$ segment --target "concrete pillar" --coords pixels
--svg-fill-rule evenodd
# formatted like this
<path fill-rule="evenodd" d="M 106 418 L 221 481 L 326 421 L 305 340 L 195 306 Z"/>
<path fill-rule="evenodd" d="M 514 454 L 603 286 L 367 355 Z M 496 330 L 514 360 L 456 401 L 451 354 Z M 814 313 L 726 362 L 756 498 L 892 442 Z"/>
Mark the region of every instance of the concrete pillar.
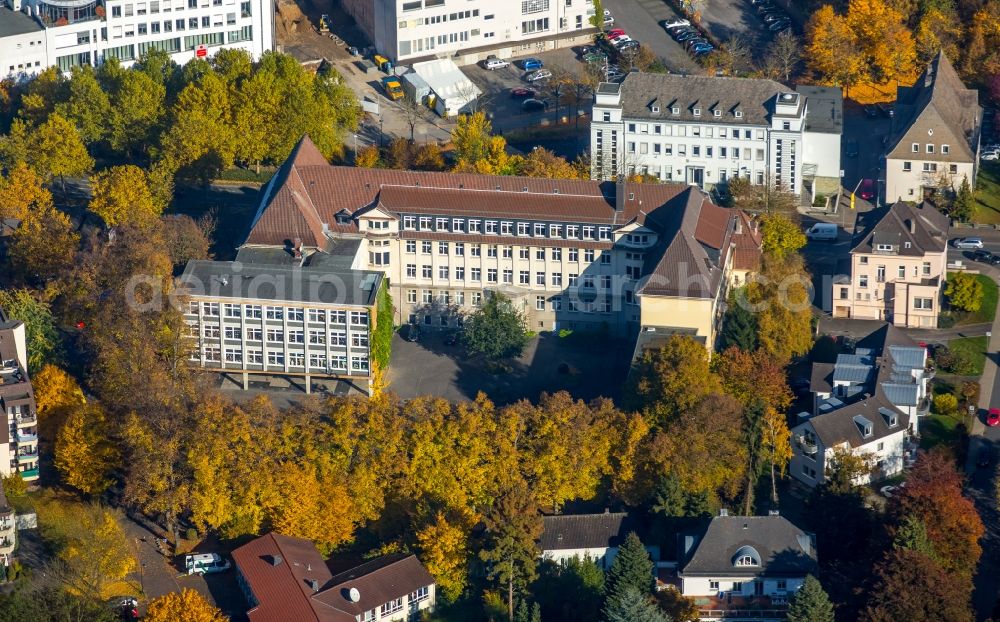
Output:
<path fill-rule="evenodd" d="M 242 375 L 242 380 L 243 390 L 248 390 L 249 386 L 249 375 L 247 372 L 243 372 Z"/>
<path fill-rule="evenodd" d="M 307 374 L 305 377 L 305 392 L 307 395 L 311 393 L 311 377 Z"/>

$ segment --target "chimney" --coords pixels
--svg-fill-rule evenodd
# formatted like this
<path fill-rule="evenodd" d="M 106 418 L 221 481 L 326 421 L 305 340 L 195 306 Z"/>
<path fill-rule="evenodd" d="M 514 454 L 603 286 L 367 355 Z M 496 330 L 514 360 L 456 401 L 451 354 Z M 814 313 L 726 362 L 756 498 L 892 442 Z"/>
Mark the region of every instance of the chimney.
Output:
<path fill-rule="evenodd" d="M 302 258 L 302 252 L 301 248 L 302 246 L 302 242 L 301 238 L 295 238 L 293 241 L 293 256 L 298 259 Z"/>
<path fill-rule="evenodd" d="M 780 511 L 777 509 L 773 509 L 769 510 L 769 516 L 780 516 Z"/>
<path fill-rule="evenodd" d="M 313 592 L 315 592 L 319 590 L 319 584 L 318 580 L 314 579 L 308 579 L 308 582 Z"/>
<path fill-rule="evenodd" d="M 909 233 L 914 234 L 915 232 L 915 219 L 912 218 L 908 220 Z"/>
<path fill-rule="evenodd" d="M 726 508 L 720 508 L 718 516 L 721 517 L 728 517 L 728 509 Z"/>
<path fill-rule="evenodd" d="M 743 226 L 742 217 L 738 216 L 736 217 L 735 233 L 740 236 L 743 232 Z"/>
<path fill-rule="evenodd" d="M 622 212 L 624 209 L 626 197 L 626 177 L 620 173 L 616 180 L 615 189 L 616 190 L 614 207 L 616 212 Z"/>

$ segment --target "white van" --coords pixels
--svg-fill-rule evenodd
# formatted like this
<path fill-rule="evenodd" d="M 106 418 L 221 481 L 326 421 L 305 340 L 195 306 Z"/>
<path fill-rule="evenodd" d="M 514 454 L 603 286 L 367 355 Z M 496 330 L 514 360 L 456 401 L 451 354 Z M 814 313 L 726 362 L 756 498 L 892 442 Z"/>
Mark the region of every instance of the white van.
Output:
<path fill-rule="evenodd" d="M 192 554 L 185 556 L 185 567 L 188 575 L 201 574 L 207 574 L 226 571 L 230 568 L 230 562 L 214 552 L 209 554 Z"/>
<path fill-rule="evenodd" d="M 811 240 L 826 241 L 833 241 L 837 239 L 838 235 L 838 226 L 834 223 L 816 223 L 805 232 L 806 236 Z"/>
<path fill-rule="evenodd" d="M 484 67 L 489 70 L 494 70 L 507 67 L 509 66 L 509 62 L 505 60 L 497 58 L 488 58 L 484 63 Z"/>

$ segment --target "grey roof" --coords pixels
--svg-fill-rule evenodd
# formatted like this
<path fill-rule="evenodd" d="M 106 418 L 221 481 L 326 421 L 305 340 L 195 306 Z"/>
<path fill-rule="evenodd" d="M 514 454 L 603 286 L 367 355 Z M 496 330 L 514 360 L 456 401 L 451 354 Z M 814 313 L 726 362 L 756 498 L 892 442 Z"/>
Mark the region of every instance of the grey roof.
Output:
<path fill-rule="evenodd" d="M 623 118 L 643 118 L 667 121 L 695 121 L 708 124 L 721 123 L 730 124 L 769 125 L 771 116 L 774 112 L 774 100 L 778 94 L 791 92 L 790 88 L 771 80 L 761 79 L 633 72 L 627 74 L 621 85 Z M 656 99 L 659 104 L 659 112 L 654 113 L 649 104 Z M 673 106 L 679 108 L 679 114 L 675 115 L 670 111 Z M 699 116 L 694 116 L 695 103 L 701 112 Z M 714 116 L 714 110 L 721 110 L 721 117 Z M 737 110 L 742 112 L 741 118 L 734 117 Z"/>
<path fill-rule="evenodd" d="M 918 387 L 914 384 L 882 383 L 881 387 L 887 399 L 893 404 L 899 406 L 916 406 L 918 402 Z"/>
<path fill-rule="evenodd" d="M 693 535 L 695 542 L 692 549 L 681 557 L 680 576 L 800 576 L 816 572 L 817 560 L 813 537 L 797 527 L 782 516 L 722 516 L 713 518 L 703 533 Z M 734 566 L 737 551 L 748 546 L 753 548 L 760 556 L 761 565 L 757 567 Z"/>
<path fill-rule="evenodd" d="M 942 252 L 946 250 L 947 234 L 949 223 L 947 217 L 928 203 L 922 203 L 918 206 L 899 201 L 891 205 L 885 205 L 867 212 L 857 214 L 851 252 L 874 253 L 874 243 L 891 244 L 896 247 L 895 252 L 900 255 L 911 256 L 921 256 L 929 252 Z"/>
<path fill-rule="evenodd" d="M 890 355 L 895 366 L 912 369 L 923 369 L 924 363 L 926 352 L 925 348 L 894 345 L 890 345 L 889 348 Z"/>
<path fill-rule="evenodd" d="M 890 149 L 887 157 L 891 159 L 926 160 L 953 162 L 975 162 L 982 109 L 978 104 L 978 92 L 972 89 L 967 89 L 942 51 L 931 62 L 912 87 L 902 87 L 898 89 L 893 128 L 889 138 Z M 927 143 L 950 145 L 950 154 L 942 154 L 939 147 L 933 154 L 927 154 L 923 146 Z M 917 152 L 910 150 L 913 142 L 921 145 Z"/>
<path fill-rule="evenodd" d="M 846 442 L 853 448 L 873 442 L 907 429 L 909 421 L 909 416 L 896 410 L 891 403 L 879 395 L 853 403 L 827 413 L 813 416 L 806 423 L 810 423 L 825 447 L 831 447 Z M 864 417 L 872 423 L 872 436 L 864 437 L 855 420 L 858 415 Z M 890 428 L 883 417 L 878 415 L 882 408 L 897 413 L 898 418 L 897 425 Z"/>
<path fill-rule="evenodd" d="M 812 363 L 810 382 L 810 391 L 814 393 L 830 393 L 832 390 L 832 380 L 835 367 L 834 363 L 817 362 Z"/>
<path fill-rule="evenodd" d="M 646 350 L 655 350 L 664 346 L 672 335 L 683 335 L 688 336 L 702 343 L 706 342 L 706 336 L 697 336 L 697 329 L 688 327 L 678 327 L 643 325 L 637 336 L 632 359 L 633 364 L 637 362 Z"/>
<path fill-rule="evenodd" d="M 810 132 L 841 134 L 843 127 L 843 96 L 841 88 L 837 87 L 806 85 L 798 85 L 795 90 L 807 98 L 807 113 L 805 129 Z"/>
<path fill-rule="evenodd" d="M 293 266 L 198 260 L 189 261 L 180 279 L 180 286 L 188 289 L 188 294 L 218 298 L 250 299 L 319 304 L 334 304 L 364 306 L 373 305 L 383 276 L 379 271 L 342 270 L 318 266 Z"/>
<path fill-rule="evenodd" d="M 873 372 L 873 367 L 866 365 L 844 364 L 837 363 L 834 368 L 833 377 L 833 382 L 847 382 L 853 384 L 863 384 L 869 381 Z"/>
<path fill-rule="evenodd" d="M 540 541 L 540 550 L 547 551 L 592 548 L 619 547 L 629 532 L 635 529 L 626 512 L 597 514 L 567 515 L 547 516 L 543 517 L 543 531 Z"/>
<path fill-rule="evenodd" d="M 14 11 L 5 6 L 0 5 L 0 37 L 4 37 L 25 34 L 33 32 L 40 32 L 44 29 L 38 22 L 24 13 L 19 11 Z"/>

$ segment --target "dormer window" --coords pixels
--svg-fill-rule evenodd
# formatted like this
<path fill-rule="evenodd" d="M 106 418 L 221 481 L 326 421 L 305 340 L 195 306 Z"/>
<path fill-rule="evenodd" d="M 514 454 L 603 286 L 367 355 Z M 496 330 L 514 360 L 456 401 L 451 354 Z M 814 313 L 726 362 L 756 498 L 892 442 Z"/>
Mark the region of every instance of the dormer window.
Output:
<path fill-rule="evenodd" d="M 858 428 L 863 438 L 870 438 L 873 434 L 873 423 L 861 415 L 854 416 L 854 421 Z"/>
<path fill-rule="evenodd" d="M 680 111 L 679 107 L 672 107 L 671 109 L 671 113 L 674 115 L 678 115 L 680 112 Z"/>
<path fill-rule="evenodd" d="M 696 108 L 693 109 L 693 112 L 694 116 L 700 116 L 701 114 L 701 109 L 696 107 Z"/>
<path fill-rule="evenodd" d="M 734 567 L 759 567 L 761 564 L 760 559 L 760 555 L 754 547 L 750 546 L 743 546 L 739 548 L 734 556 L 733 563 Z"/>
<path fill-rule="evenodd" d="M 715 109 L 713 112 L 713 116 L 716 117 L 721 117 L 722 115 L 722 111 L 718 109 Z"/>
<path fill-rule="evenodd" d="M 889 252 L 893 249 L 892 245 L 888 244 L 875 244 L 875 250 L 881 252 Z"/>
<path fill-rule="evenodd" d="M 653 113 L 659 113 L 660 109 L 658 105 L 654 104 L 651 109 Z"/>
<path fill-rule="evenodd" d="M 742 118 L 743 114 L 744 113 L 740 110 L 736 110 L 735 113 L 735 117 L 738 118 Z"/>

